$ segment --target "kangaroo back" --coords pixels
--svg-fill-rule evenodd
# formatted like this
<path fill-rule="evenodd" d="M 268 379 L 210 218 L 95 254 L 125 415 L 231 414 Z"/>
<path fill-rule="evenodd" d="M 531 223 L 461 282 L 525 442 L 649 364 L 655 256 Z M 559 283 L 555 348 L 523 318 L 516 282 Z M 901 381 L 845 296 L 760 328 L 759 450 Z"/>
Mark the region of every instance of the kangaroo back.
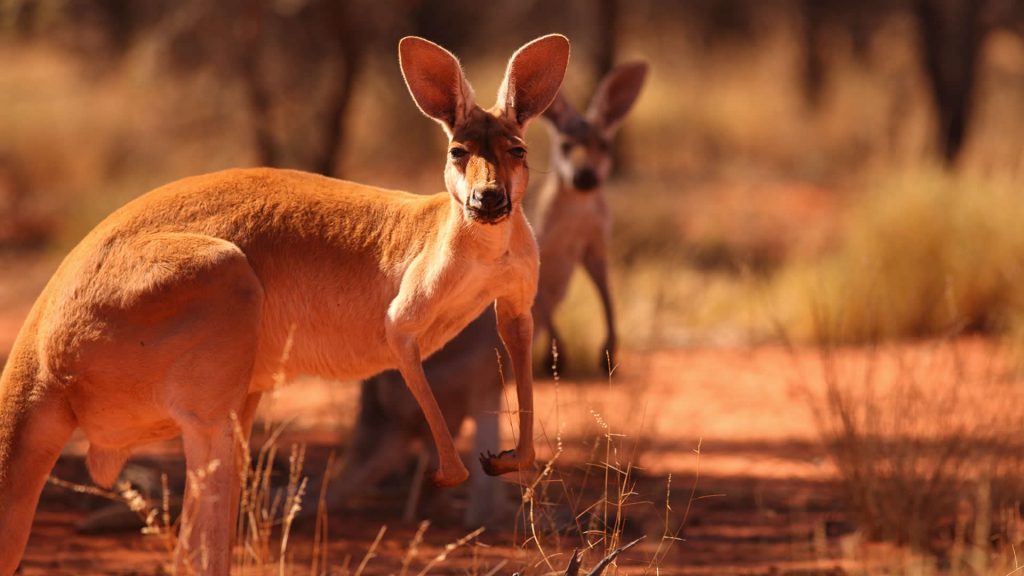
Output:
<path fill-rule="evenodd" d="M 288 336 L 294 333 L 290 368 L 328 377 L 361 377 L 397 366 L 413 395 L 440 456 L 433 481 L 442 486 L 458 485 L 470 474 L 456 452 L 447 423 L 422 369 L 421 359 L 442 346 L 490 305 L 513 362 L 521 410 L 518 446 L 481 461 L 487 474 L 513 473 L 533 464 L 532 376 L 529 354 L 533 331 L 531 308 L 537 282 L 537 246 L 521 206 L 529 178 L 523 137 L 528 123 L 546 108 L 557 93 L 569 56 L 569 43 L 562 35 L 548 35 L 525 45 L 512 56 L 493 108 L 477 107 L 455 56 L 422 38 L 406 37 L 399 44 L 400 66 L 413 99 L 448 135 L 444 192 L 426 197 L 281 169 L 234 170 L 181 180 L 138 197 L 105 219 L 71 252 L 36 303 L 0 379 L 0 576 L 11 576 L 28 538 L 32 514 L 47 474 L 72 430 L 80 426 L 90 444 L 88 464 L 96 482 L 110 484 L 135 445 L 181 435 L 189 474 L 176 554 L 177 571 L 228 575 L 239 490 L 237 430 L 247 437 L 262 392 L 266 390 Z"/>

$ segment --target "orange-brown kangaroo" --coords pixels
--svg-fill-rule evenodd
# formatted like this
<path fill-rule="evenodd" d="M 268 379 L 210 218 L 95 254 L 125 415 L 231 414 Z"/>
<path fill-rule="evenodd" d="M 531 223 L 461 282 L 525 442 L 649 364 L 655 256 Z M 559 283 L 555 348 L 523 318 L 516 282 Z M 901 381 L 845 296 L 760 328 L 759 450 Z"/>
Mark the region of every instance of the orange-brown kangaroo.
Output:
<path fill-rule="evenodd" d="M 546 180 L 538 195 L 535 210 L 532 216 L 539 244 L 542 264 L 539 287 L 533 310 L 539 332 L 546 332 L 550 340 L 561 342 L 553 321 L 554 311 L 565 298 L 574 269 L 581 264 L 597 288 L 603 306 L 606 329 L 606 340 L 602 347 L 599 362 L 606 369 L 614 365 L 617 348 L 617 338 L 608 273 L 608 247 L 612 223 L 610 210 L 602 185 L 612 171 L 612 144 L 622 122 L 635 103 L 644 84 L 648 67 L 645 62 L 633 62 L 620 65 L 608 73 L 596 90 L 585 112 L 581 114 L 561 93 L 544 114 L 553 127 L 553 177 Z"/>
<path fill-rule="evenodd" d="M 290 333 L 293 337 L 288 370 L 342 379 L 361 378 L 397 366 L 426 417 L 439 454 L 438 485 L 456 485 L 467 477 L 420 363 L 493 302 L 499 333 L 510 354 L 518 388 L 521 436 L 516 448 L 483 461 L 490 475 L 514 471 L 533 462 L 531 344 L 533 329 L 531 309 L 537 285 L 538 249 L 521 207 L 528 176 L 523 135 L 527 123 L 546 109 L 558 91 L 567 63 L 570 45 L 564 37 L 551 34 L 525 45 L 512 56 L 494 108 L 481 110 L 455 56 L 426 40 L 410 37 L 399 43 L 400 64 L 409 90 L 421 111 L 441 124 L 450 141 L 444 175 L 447 192 L 422 197 L 294 171 L 263 169 L 233 170 L 180 180 L 141 196 L 104 220 L 68 255 L 33 306 L 0 378 L 0 576 L 12 575 L 22 555 L 42 486 L 63 445 L 77 426 L 90 442 L 86 464 L 98 485 L 111 486 L 135 445 L 182 434 L 188 471 L 206 470 L 203 493 L 197 502 L 187 487 L 185 510 L 193 510 L 190 537 L 179 540 L 177 568 L 226 576 L 238 494 L 232 412 L 247 435 L 261 394 L 272 386 L 272 374 Z"/>
<path fill-rule="evenodd" d="M 538 296 L 533 309 L 540 328 L 542 318 L 551 338 L 556 336 L 549 320 L 555 307 L 563 300 L 572 273 L 581 261 L 596 284 L 604 305 L 608 335 L 605 348 L 612 357 L 615 351 L 615 329 L 607 271 L 607 244 L 612 222 L 602 185 L 612 171 L 612 141 L 624 118 L 636 102 L 645 81 L 647 66 L 645 62 L 623 64 L 610 71 L 597 88 L 585 115 L 578 112 L 561 93 L 544 114 L 551 126 L 553 172 L 543 184 L 533 224 L 538 233 L 541 261 Z M 493 315 L 481 315 L 423 365 L 454 435 L 468 416 L 476 422 L 475 449 L 481 451 L 498 441 L 502 383 L 494 352 L 501 344 L 495 336 Z M 389 371 L 363 382 L 360 410 L 352 441 L 338 484 L 332 487 L 332 501 L 336 504 L 399 468 L 418 439 L 427 437 L 423 420 L 399 373 Z M 469 529 L 501 519 L 496 510 L 501 507 L 500 484 L 494 479 L 478 476 L 470 480 L 469 502 L 463 520 Z"/>

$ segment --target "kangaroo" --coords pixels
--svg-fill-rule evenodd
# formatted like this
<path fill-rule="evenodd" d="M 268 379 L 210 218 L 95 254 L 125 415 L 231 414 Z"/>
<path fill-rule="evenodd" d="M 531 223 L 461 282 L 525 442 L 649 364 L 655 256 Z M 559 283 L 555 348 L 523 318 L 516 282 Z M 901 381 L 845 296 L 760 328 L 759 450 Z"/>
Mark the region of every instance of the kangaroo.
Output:
<path fill-rule="evenodd" d="M 648 66 L 643 61 L 620 65 L 608 73 L 598 86 L 585 113 L 581 115 L 561 93 L 544 113 L 552 128 L 555 151 L 553 155 L 553 176 L 547 179 L 539 192 L 532 219 L 540 248 L 541 274 L 533 313 L 537 330 L 546 332 L 550 343 L 562 341 L 553 323 L 553 312 L 564 299 L 574 270 L 580 262 L 597 288 L 602 303 L 606 328 L 606 338 L 599 361 L 603 369 L 614 367 L 617 348 L 617 338 L 608 273 L 608 247 L 612 222 L 607 200 L 602 187 L 613 167 L 611 150 L 614 137 L 639 95 L 644 83 Z"/>
<path fill-rule="evenodd" d="M 601 293 L 609 335 L 607 349 L 611 355 L 615 349 L 614 323 L 607 274 L 607 243 L 611 225 L 610 214 L 600 186 L 612 170 L 611 144 L 619 125 L 638 97 L 646 75 L 646 63 L 629 63 L 615 68 L 601 82 L 584 117 L 578 113 L 560 92 L 544 115 L 550 120 L 554 171 L 545 183 L 534 224 L 541 253 L 539 292 L 534 307 L 534 318 L 544 318 L 551 338 L 555 338 L 550 320 L 552 310 L 564 298 L 572 270 L 582 260 Z M 427 429 L 398 372 L 388 371 L 363 382 L 360 409 L 349 450 L 338 481 L 333 484 L 331 499 L 333 506 L 402 467 L 411 448 L 427 437 Z M 499 441 L 499 412 L 503 384 L 494 352 L 500 349 L 492 315 L 481 315 L 423 365 L 446 416 L 450 433 L 455 435 L 468 415 L 476 421 L 475 451 L 479 452 Z M 476 475 L 470 482 L 469 504 L 462 522 L 471 529 L 486 523 L 499 503 L 499 481 Z M 509 360 L 502 354 L 503 366 Z"/>
<path fill-rule="evenodd" d="M 288 369 L 338 379 L 358 379 L 397 366 L 425 416 L 440 458 L 433 482 L 448 487 L 468 478 L 420 363 L 493 303 L 497 329 L 509 352 L 517 384 L 521 437 L 515 449 L 482 458 L 487 474 L 508 473 L 533 464 L 531 347 L 533 328 L 531 312 L 538 275 L 538 248 L 521 206 L 529 177 L 523 136 L 527 123 L 545 110 L 559 90 L 569 56 L 568 39 L 551 34 L 527 44 L 512 55 L 494 107 L 481 110 L 455 56 L 427 40 L 410 36 L 399 41 L 399 64 L 412 98 L 424 114 L 440 123 L 449 140 L 445 170 L 446 193 L 420 196 L 290 170 L 237 169 L 183 179 L 142 195 L 103 220 L 67 256 L 33 306 L 0 377 L 0 576 L 11 576 L 20 561 L 44 481 L 71 433 L 81 427 L 90 444 L 86 463 L 96 484 L 111 486 L 135 445 L 182 435 L 190 485 L 202 481 L 202 496 L 185 487 L 190 537 L 179 539 L 175 568 L 204 574 L 227 575 L 239 493 L 233 415 L 247 435 L 262 392 L 272 387 L 276 365 L 290 333 L 293 337 Z"/>

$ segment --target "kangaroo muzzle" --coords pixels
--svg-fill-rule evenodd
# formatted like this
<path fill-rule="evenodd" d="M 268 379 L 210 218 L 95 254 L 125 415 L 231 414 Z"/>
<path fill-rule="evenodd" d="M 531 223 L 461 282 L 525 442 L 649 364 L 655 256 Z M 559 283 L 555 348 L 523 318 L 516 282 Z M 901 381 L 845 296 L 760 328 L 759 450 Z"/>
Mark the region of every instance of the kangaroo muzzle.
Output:
<path fill-rule="evenodd" d="M 600 183 L 599 179 L 595 171 L 589 168 L 583 168 L 578 170 L 573 174 L 572 181 L 573 187 L 582 191 L 589 191 L 597 188 Z"/>
<path fill-rule="evenodd" d="M 497 223 L 509 215 L 511 211 L 511 203 L 507 193 L 503 187 L 489 186 L 474 189 L 467 199 L 466 206 L 469 216 L 476 221 L 489 224 Z"/>

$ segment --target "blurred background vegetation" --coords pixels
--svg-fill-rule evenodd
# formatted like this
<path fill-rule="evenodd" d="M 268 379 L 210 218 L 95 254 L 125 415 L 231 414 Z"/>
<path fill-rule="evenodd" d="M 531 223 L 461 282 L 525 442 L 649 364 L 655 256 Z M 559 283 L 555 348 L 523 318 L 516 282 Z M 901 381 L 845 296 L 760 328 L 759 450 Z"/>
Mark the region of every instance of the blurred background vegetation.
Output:
<path fill-rule="evenodd" d="M 273 165 L 305 169 L 385 187 L 430 193 L 443 189 L 444 136 L 435 124 L 422 117 L 408 96 L 397 65 L 397 40 L 408 33 L 425 36 L 459 55 L 482 103 L 489 104 L 511 51 L 539 34 L 564 32 L 574 44 L 565 90 L 575 103 L 585 102 L 601 76 L 616 63 L 643 58 L 652 66 L 647 85 L 617 140 L 618 176 L 607 186 L 615 218 L 613 276 L 622 346 L 628 350 L 782 342 L 815 343 L 824 361 L 826 386 L 818 406 L 822 439 L 836 464 L 849 504 L 866 534 L 903 543 L 930 539 L 926 524 L 969 501 L 985 519 L 1011 505 L 1018 529 L 1022 499 L 1019 400 L 1003 400 L 1004 376 L 967 379 L 958 363 L 915 379 L 872 358 L 863 373 L 833 358 L 831 345 L 970 334 L 1024 341 L 1024 2 L 1020 0 L 492 0 L 0 0 L 0 358 L 37 294 L 67 250 L 111 210 L 147 190 L 180 177 L 235 166 Z M 558 319 L 574 372 L 593 368 L 601 341 L 597 298 L 584 278 L 577 278 Z M 540 121 L 530 129 L 532 185 L 550 177 L 546 131 Z M 877 371 L 896 372 L 895 383 L 875 383 Z"/>
<path fill-rule="evenodd" d="M 617 179 L 608 187 L 615 210 L 616 292 L 626 346 L 637 347 L 761 341 L 774 338 L 861 341 L 882 337 L 916 337 L 962 330 L 1013 333 L 1024 308 L 1017 291 L 1024 257 L 1021 194 L 1024 170 L 1024 6 L 1016 0 L 692 0 L 585 1 L 293 0 L 0 0 L 0 244 L 6 257 L 54 262 L 107 212 L 149 189 L 178 177 L 234 166 L 267 165 L 294 167 L 384 186 L 428 193 L 442 189 L 443 134 L 418 112 L 407 94 L 395 61 L 398 38 L 418 33 L 459 54 L 482 102 L 488 103 L 512 50 L 540 33 L 562 32 L 573 41 L 573 56 L 565 88 L 571 100 L 584 102 L 602 74 L 619 61 L 645 59 L 651 63 L 651 79 L 619 138 Z M 561 319 L 588 367 L 603 335 L 589 328 L 596 301 L 585 282 L 577 282 Z M 548 177 L 546 134 L 539 121 L 531 130 L 533 184 Z"/>

